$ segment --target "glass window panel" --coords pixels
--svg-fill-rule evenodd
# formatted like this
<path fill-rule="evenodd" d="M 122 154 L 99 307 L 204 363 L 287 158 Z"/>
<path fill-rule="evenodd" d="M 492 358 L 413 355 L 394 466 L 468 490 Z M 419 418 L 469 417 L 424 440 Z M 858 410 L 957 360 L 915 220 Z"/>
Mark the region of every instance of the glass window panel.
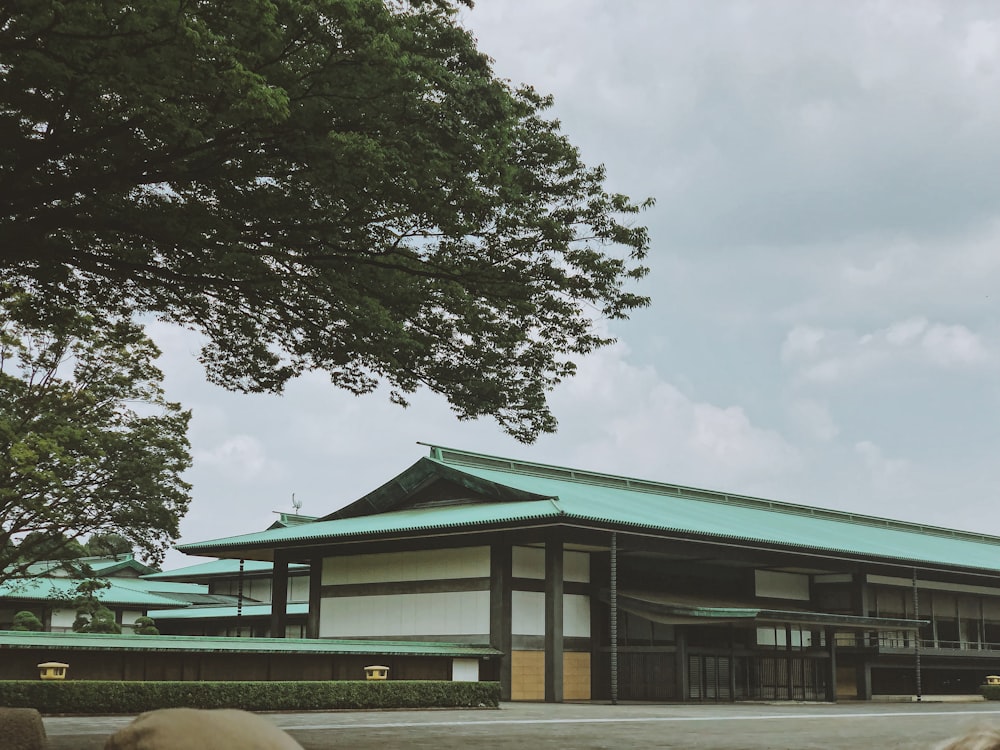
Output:
<path fill-rule="evenodd" d="M 761 646 L 771 646 L 773 647 L 777 645 L 776 634 L 774 627 L 757 627 L 757 644 Z"/>

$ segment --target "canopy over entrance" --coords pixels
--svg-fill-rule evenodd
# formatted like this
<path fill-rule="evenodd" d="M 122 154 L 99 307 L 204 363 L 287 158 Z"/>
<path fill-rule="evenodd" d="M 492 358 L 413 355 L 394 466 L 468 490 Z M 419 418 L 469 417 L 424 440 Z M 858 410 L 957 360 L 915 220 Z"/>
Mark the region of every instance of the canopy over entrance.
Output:
<path fill-rule="evenodd" d="M 667 624 L 718 624 L 735 623 L 749 626 L 782 624 L 811 625 L 842 630 L 881 631 L 916 631 L 929 622 L 924 620 L 871 617 L 825 613 L 802 610 L 777 610 L 741 603 L 715 599 L 704 599 L 653 592 L 629 591 L 619 591 L 617 595 L 618 608 L 652 621 Z M 601 599 L 607 603 L 610 596 L 606 590 L 601 592 Z"/>

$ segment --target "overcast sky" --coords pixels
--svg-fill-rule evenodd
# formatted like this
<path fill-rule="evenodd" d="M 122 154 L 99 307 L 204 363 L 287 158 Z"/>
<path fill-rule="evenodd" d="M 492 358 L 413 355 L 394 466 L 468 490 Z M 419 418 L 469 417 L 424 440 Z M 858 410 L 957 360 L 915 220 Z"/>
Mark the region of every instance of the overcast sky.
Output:
<path fill-rule="evenodd" d="M 198 339 L 163 325 L 154 326 L 169 396 L 192 409 L 193 503 L 182 525 L 183 541 L 191 542 L 263 529 L 297 497 L 305 515 L 324 515 L 369 492 L 426 454 L 419 441 L 491 454 L 958 528 L 1000 534 L 1000 3 L 942 0 L 826 1 L 483 0 L 462 19 L 494 61 L 498 75 L 555 95 L 554 115 L 589 163 L 607 165 L 610 189 L 658 201 L 642 218 L 651 231 L 650 276 L 638 288 L 653 298 L 651 307 L 609 328 L 620 343 L 580 362 L 580 373 L 551 396 L 561 430 L 527 447 L 504 435 L 491 420 L 460 424 L 440 398 L 419 393 L 408 410 L 391 405 L 385 393 L 359 398 L 335 391 L 320 373 L 299 379 L 281 396 L 238 396 L 206 384 L 196 360 Z M 168 566 L 194 561 L 172 552 Z"/>

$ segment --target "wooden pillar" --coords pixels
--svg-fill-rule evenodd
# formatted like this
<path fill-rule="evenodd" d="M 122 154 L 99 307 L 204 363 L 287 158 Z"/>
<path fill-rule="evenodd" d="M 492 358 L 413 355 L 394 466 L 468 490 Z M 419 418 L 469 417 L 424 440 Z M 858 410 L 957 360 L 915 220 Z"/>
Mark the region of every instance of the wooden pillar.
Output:
<path fill-rule="evenodd" d="M 499 676 L 501 687 L 501 700 L 507 701 L 511 700 L 512 686 L 512 546 L 508 541 L 491 545 L 490 554 L 490 645 L 502 652 L 500 657 Z"/>
<path fill-rule="evenodd" d="M 271 608 L 270 637 L 275 638 L 285 638 L 288 590 L 288 559 L 276 549 L 274 557 L 271 592 Z"/>
<path fill-rule="evenodd" d="M 788 685 L 788 700 L 794 700 L 794 680 L 792 634 L 792 628 L 790 624 L 785 624 L 786 650 L 786 677 Z"/>
<path fill-rule="evenodd" d="M 685 626 L 677 625 L 675 629 L 675 643 L 676 647 L 675 658 L 676 700 L 683 701 L 689 700 L 689 671 L 687 647 L 687 634 Z"/>
<path fill-rule="evenodd" d="M 310 561 L 308 608 L 306 626 L 306 638 L 316 639 L 320 638 L 320 617 L 323 562 L 322 558 L 315 558 Z"/>
<path fill-rule="evenodd" d="M 594 700 L 611 699 L 610 689 L 611 682 L 610 669 L 610 606 L 601 599 L 610 589 L 610 553 L 592 552 L 590 556 L 590 583 L 589 587 L 591 647 L 591 695 Z"/>
<path fill-rule="evenodd" d="M 836 635 L 835 629 L 828 626 L 825 630 L 827 642 L 829 673 L 826 694 L 827 701 L 832 702 L 837 702 L 837 658 Z"/>
<path fill-rule="evenodd" d="M 564 642 L 563 603 L 564 581 L 563 543 L 561 539 L 547 539 L 545 545 L 545 587 L 544 600 L 545 620 L 544 651 L 544 702 L 562 703 L 564 698 L 563 683 Z"/>
<path fill-rule="evenodd" d="M 619 637 L 618 606 L 618 556 L 617 533 L 612 532 L 609 562 L 609 599 L 610 663 L 609 668 L 611 701 L 613 705 L 618 705 L 619 689 Z"/>
<path fill-rule="evenodd" d="M 736 692 L 737 688 L 736 679 L 736 632 L 735 625 L 731 624 L 729 626 L 729 679 L 730 701 L 736 703 Z"/>
<path fill-rule="evenodd" d="M 863 700 L 870 701 L 872 697 L 871 666 L 867 658 L 864 658 L 859 669 L 859 697 Z"/>
<path fill-rule="evenodd" d="M 868 605 L 868 590 L 867 577 L 864 572 L 854 574 L 853 578 L 852 595 L 852 609 L 855 615 L 863 617 L 869 616 Z M 867 647 L 867 640 L 868 632 L 859 629 L 856 635 L 856 645 L 861 648 Z"/>

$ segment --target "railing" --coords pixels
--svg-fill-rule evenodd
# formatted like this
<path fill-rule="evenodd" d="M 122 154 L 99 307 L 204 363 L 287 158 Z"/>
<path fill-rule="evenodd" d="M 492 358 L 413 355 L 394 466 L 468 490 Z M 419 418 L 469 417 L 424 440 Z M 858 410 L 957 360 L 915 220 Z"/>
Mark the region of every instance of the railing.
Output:
<path fill-rule="evenodd" d="M 838 633 L 835 639 L 837 647 L 850 647 L 892 649 L 914 649 L 916 644 L 913 638 L 896 634 L 874 634 L 866 633 L 857 635 Z M 921 651 L 932 650 L 948 650 L 968 652 L 1000 652 L 1000 643 L 993 643 L 970 641 L 957 641 L 921 639 L 920 646 Z"/>

